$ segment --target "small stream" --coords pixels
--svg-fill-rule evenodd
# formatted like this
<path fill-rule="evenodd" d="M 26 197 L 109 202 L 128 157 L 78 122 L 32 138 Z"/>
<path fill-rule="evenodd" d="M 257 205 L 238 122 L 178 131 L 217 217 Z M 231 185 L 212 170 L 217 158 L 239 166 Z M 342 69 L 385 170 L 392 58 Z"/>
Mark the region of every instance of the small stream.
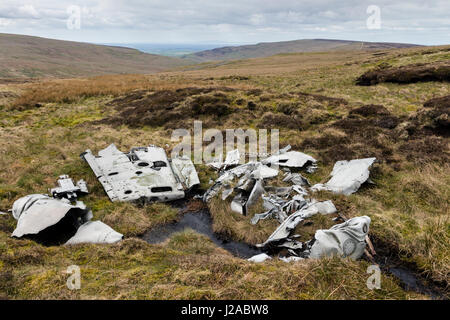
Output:
<path fill-rule="evenodd" d="M 414 270 L 414 267 L 410 266 L 409 267 L 397 257 L 391 253 L 385 252 L 385 248 L 380 248 L 380 249 L 375 257 L 376 263 L 380 264 L 381 271 L 394 277 L 399 280 L 401 287 L 406 291 L 412 291 L 427 296 L 432 299 L 442 300 L 446 300 L 445 294 L 437 284 L 429 283 Z"/>
<path fill-rule="evenodd" d="M 212 219 L 207 209 L 203 209 L 195 212 L 188 212 L 183 215 L 180 220 L 174 223 L 167 224 L 156 227 L 146 232 L 142 237 L 143 240 L 151 244 L 156 244 L 161 243 L 170 238 L 172 234 L 182 231 L 189 228 L 197 232 L 206 236 L 218 246 L 226 250 L 235 256 L 243 259 L 247 259 L 263 252 L 263 250 L 247 243 L 234 241 L 229 239 L 225 239 L 214 232 L 212 228 Z M 436 288 L 432 288 L 428 286 L 419 278 L 415 272 L 401 265 L 398 261 L 395 264 L 389 257 L 381 255 L 377 255 L 377 260 L 383 272 L 392 275 L 399 280 L 401 285 L 404 290 L 416 292 L 428 296 L 433 299 L 445 299 L 444 295 Z M 186 206 L 184 202 L 173 203 L 174 207 L 181 209 Z"/>
<path fill-rule="evenodd" d="M 201 234 L 205 235 L 217 245 L 233 254 L 235 256 L 240 258 L 247 259 L 262 252 L 262 250 L 246 243 L 223 239 L 213 232 L 212 225 L 212 219 L 206 209 L 199 211 L 185 213 L 181 219 L 177 222 L 156 227 L 145 233 L 142 237 L 142 239 L 151 244 L 155 244 L 163 242 L 170 237 L 173 233 L 180 232 L 188 228 L 192 229 Z"/>
<path fill-rule="evenodd" d="M 426 287 L 420 279 L 416 277 L 416 275 L 411 271 L 405 268 L 401 267 L 389 267 L 388 272 L 392 274 L 392 275 L 400 280 L 403 288 L 408 291 L 412 291 L 427 295 L 434 299 L 439 299 L 443 297 L 440 294 L 431 289 Z"/>

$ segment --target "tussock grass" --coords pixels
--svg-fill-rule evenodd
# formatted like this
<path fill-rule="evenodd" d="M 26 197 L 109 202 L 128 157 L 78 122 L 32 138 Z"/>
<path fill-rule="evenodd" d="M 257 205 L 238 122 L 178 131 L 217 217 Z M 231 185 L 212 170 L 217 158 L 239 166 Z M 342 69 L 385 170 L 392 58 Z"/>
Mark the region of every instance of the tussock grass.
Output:
<path fill-rule="evenodd" d="M 384 239 L 398 248 L 406 261 L 414 262 L 430 279 L 440 282 L 448 282 L 450 271 L 449 267 L 450 235 L 448 231 L 450 227 L 449 194 L 449 166 L 429 164 L 423 167 L 413 168 L 408 171 L 400 173 L 387 173 L 376 179 L 377 186 L 366 193 L 360 198 L 355 200 L 357 207 L 370 213 L 373 217 L 372 231 L 379 239 Z"/>
<path fill-rule="evenodd" d="M 261 264 L 256 264 L 235 258 L 222 249 L 218 248 L 208 239 L 189 230 L 181 233 L 175 234 L 165 243 L 160 245 L 150 245 L 139 239 L 132 238 L 113 245 L 81 245 L 54 247 L 43 247 L 26 240 L 14 240 L 1 233 L 0 260 L 0 295 L 23 299 L 203 299 L 347 299 L 357 297 L 364 299 L 401 299 L 422 298 L 418 295 L 405 293 L 392 278 L 382 275 L 382 290 L 368 290 L 366 284 L 367 278 L 366 269 L 368 264 L 338 259 L 325 259 L 317 261 L 308 261 L 289 264 L 276 260 Z M 69 290 L 65 284 L 70 274 L 66 273 L 67 267 L 74 264 L 80 266 L 81 276 L 81 290 Z"/>

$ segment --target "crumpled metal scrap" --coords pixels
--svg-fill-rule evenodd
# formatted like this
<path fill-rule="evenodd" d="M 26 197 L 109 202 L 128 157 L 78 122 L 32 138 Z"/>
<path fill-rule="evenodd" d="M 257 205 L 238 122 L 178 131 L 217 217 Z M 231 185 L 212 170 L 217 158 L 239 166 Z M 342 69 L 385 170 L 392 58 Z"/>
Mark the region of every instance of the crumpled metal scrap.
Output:
<path fill-rule="evenodd" d="M 50 189 L 50 194 L 55 198 L 66 198 L 70 200 L 74 200 L 81 195 L 88 194 L 89 192 L 87 187 L 87 183 L 82 179 L 78 181 L 75 185 L 72 179 L 67 175 L 61 175 L 57 181 L 58 187 Z"/>
<path fill-rule="evenodd" d="M 312 190 L 328 190 L 340 194 L 349 195 L 357 191 L 363 183 L 367 181 L 370 173 L 369 169 L 376 159 L 377 158 L 367 158 L 365 159 L 358 159 L 347 161 L 340 161 L 336 162 L 331 173 L 331 179 L 324 184 L 317 184 L 310 188 Z"/>
<path fill-rule="evenodd" d="M 113 229 L 104 223 L 100 221 L 88 221 L 80 226 L 77 231 L 75 235 L 68 240 L 65 244 L 67 245 L 83 243 L 105 243 L 110 244 L 115 243 L 123 239 L 123 235 L 117 232 Z"/>
<path fill-rule="evenodd" d="M 111 201 L 159 201 L 164 202 L 184 198 L 186 191 L 199 183 L 198 175 L 192 162 L 189 158 L 182 157 L 169 160 L 164 149 L 153 145 L 146 147 L 142 147 L 132 148 L 130 152 L 126 154 L 117 149 L 116 145 L 112 144 L 99 152 L 98 156 L 94 156 L 91 150 L 87 150 L 80 155 L 89 165 L 106 192 Z"/>
<path fill-rule="evenodd" d="M 295 261 L 306 258 L 318 258 L 332 254 L 358 259 L 364 252 L 367 240 L 370 248 L 370 241 L 367 236 L 370 218 L 364 216 L 351 219 L 342 224 L 336 225 L 328 230 L 317 230 L 314 238 L 305 243 L 296 240 L 297 236 L 292 234 L 298 224 L 318 213 L 325 215 L 336 213 L 337 209 L 330 200 L 319 202 L 309 197 L 309 191 L 328 190 L 346 195 L 356 192 L 363 183 L 368 181 L 370 167 L 376 159 L 372 158 L 345 161 L 338 161 L 335 165 L 331 174 L 332 178 L 326 184 L 317 184 L 311 187 L 309 181 L 299 173 L 293 173 L 287 168 L 283 169 L 284 173 L 283 182 L 292 182 L 292 187 L 281 187 L 265 186 L 260 193 L 266 212 L 255 214 L 250 223 L 255 224 L 262 220 L 270 218 L 278 220 L 280 225 L 265 242 L 256 246 L 263 248 L 285 248 L 289 255 L 281 258 L 284 262 Z M 299 154 L 287 148 L 275 156 L 270 157 L 262 164 L 289 165 L 303 165 L 311 171 L 318 167 L 316 162 L 309 159 L 307 155 L 302 154 L 297 158 L 293 159 L 289 156 Z M 235 198 L 237 203 L 232 203 L 232 208 L 239 208 L 245 203 L 245 199 L 241 193 Z M 234 191 L 230 187 L 226 192 L 230 194 Z M 309 167 L 304 165 L 310 161 Z"/>
<path fill-rule="evenodd" d="M 366 246 L 366 240 L 369 230 L 371 219 L 367 215 L 350 219 L 343 223 L 334 226 L 329 229 L 324 229 L 317 230 L 314 236 L 310 241 L 303 243 L 291 238 L 286 238 L 286 240 L 277 246 L 288 249 L 289 256 L 279 258 L 286 262 L 298 261 L 306 258 L 317 259 L 329 256 L 335 256 L 347 257 L 354 260 L 360 259 L 364 253 Z M 249 261 L 262 262 L 262 257 L 255 256 L 249 259 Z"/>
<path fill-rule="evenodd" d="M 76 200 L 79 195 L 88 193 L 87 186 L 83 179 L 75 185 L 72 180 L 66 175 L 61 175 L 58 181 L 58 187 L 51 189 L 51 193 L 53 197 L 43 194 L 33 194 L 22 197 L 16 200 L 11 211 L 13 216 L 17 221 L 16 229 L 12 232 L 12 237 L 21 238 L 25 237 L 36 241 L 46 245 L 53 245 L 83 243 L 87 242 L 92 243 L 111 243 L 116 242 L 122 239 L 123 235 L 115 231 L 105 224 L 99 221 L 90 221 L 93 217 L 92 211 L 81 201 Z"/>
<path fill-rule="evenodd" d="M 318 213 L 325 215 L 334 213 L 337 211 L 333 203 L 329 199 L 328 201 L 318 202 L 314 201 L 303 207 L 299 210 L 289 216 L 280 225 L 265 242 L 261 244 L 257 244 L 258 247 L 264 247 L 271 243 L 286 239 L 300 222 Z"/>
<path fill-rule="evenodd" d="M 316 160 L 310 156 L 300 152 L 294 151 L 289 151 L 291 146 L 287 146 L 276 154 L 269 157 L 259 162 L 251 162 L 236 166 L 239 158 L 239 153 L 238 149 L 228 152 L 225 163 L 213 162 L 212 167 L 219 168 L 221 174 L 212 186 L 204 194 L 203 199 L 206 203 L 210 200 L 222 190 L 222 200 L 227 199 L 233 192 L 236 193 L 231 203 L 231 207 L 232 211 L 245 215 L 250 207 L 256 203 L 266 192 L 264 185 L 264 180 L 278 176 L 279 171 L 276 167 L 280 165 L 286 167 L 300 168 L 308 164 L 315 164 Z M 302 193 L 301 185 L 309 185 L 307 179 L 296 173 L 292 174 L 288 173 L 285 181 L 290 181 L 295 184 L 295 188 L 283 189 L 276 190 L 277 194 L 285 192 L 286 196 L 293 190 Z M 268 212 L 259 215 L 254 218 L 254 223 L 269 216 L 277 216 L 277 212 L 269 207 Z M 231 184 L 234 179 L 239 179 L 236 185 L 232 187 Z M 282 214 L 277 218 L 284 218 Z M 292 205 L 293 203 L 287 204 Z"/>
<path fill-rule="evenodd" d="M 363 255 L 366 245 L 365 239 L 368 234 L 371 220 L 367 215 L 350 219 L 340 224 L 334 226 L 327 230 L 317 230 L 312 243 L 309 250 L 309 258 L 320 258 L 326 256 L 338 255 L 344 257 L 348 257 L 355 260 L 360 258 Z"/>
<path fill-rule="evenodd" d="M 51 244 L 60 244 L 68 239 L 75 234 L 79 226 L 92 218 L 92 213 L 82 202 L 78 201 L 73 205 L 66 199 L 57 199 L 41 194 L 33 194 L 21 198 L 15 201 L 13 205 L 12 214 L 18 221 L 15 229 L 11 236 L 19 238 L 26 236 L 35 240 Z"/>

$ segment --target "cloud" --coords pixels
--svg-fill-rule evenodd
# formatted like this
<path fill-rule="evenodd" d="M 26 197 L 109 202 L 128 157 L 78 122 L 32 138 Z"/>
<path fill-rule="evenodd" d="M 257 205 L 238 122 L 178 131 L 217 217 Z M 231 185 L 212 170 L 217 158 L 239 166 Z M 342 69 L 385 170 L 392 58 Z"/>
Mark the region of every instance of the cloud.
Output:
<path fill-rule="evenodd" d="M 450 10 L 450 2 L 446 0 L 432 0 L 425 2 L 421 0 L 398 1 L 384 0 L 343 0 L 339 1 L 323 0 L 229 0 L 225 1 L 203 0 L 86 0 L 79 1 L 64 0 L 3 0 L 0 4 L 0 32 L 23 33 L 31 33 L 49 37 L 56 36 L 100 42 L 129 42 L 141 39 L 141 42 L 188 41 L 192 42 L 213 41 L 249 42 L 270 41 L 319 37 L 344 37 L 352 39 L 369 40 L 382 36 L 397 41 L 418 37 L 433 39 L 443 42 L 450 42 L 450 23 L 448 17 Z M 376 5 L 381 9 L 382 29 L 376 32 L 365 27 L 368 16 L 366 10 L 369 5 Z M 67 8 L 74 5 L 81 9 L 82 28 L 76 32 L 67 30 L 66 23 L 68 17 Z"/>
<path fill-rule="evenodd" d="M 30 18 L 35 18 L 33 19 L 39 18 L 39 14 L 36 10 L 33 5 L 27 4 L 19 7 L 18 8 L 18 13 L 25 17 Z"/>
<path fill-rule="evenodd" d="M 261 25 L 265 22 L 265 18 L 263 14 L 252 14 L 249 19 L 251 23 L 251 24 L 256 25 Z"/>

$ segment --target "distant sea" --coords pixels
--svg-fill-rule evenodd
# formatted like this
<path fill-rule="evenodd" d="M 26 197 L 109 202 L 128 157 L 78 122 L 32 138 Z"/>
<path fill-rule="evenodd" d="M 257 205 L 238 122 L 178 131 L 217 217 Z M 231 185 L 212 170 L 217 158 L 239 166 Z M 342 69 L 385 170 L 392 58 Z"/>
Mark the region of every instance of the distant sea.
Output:
<path fill-rule="evenodd" d="M 231 44 L 161 44 L 139 43 L 100 43 L 106 45 L 127 47 L 136 49 L 146 53 L 150 53 L 155 54 L 168 56 L 177 57 L 196 52 L 206 50 L 208 50 L 225 46 L 229 46 Z"/>

